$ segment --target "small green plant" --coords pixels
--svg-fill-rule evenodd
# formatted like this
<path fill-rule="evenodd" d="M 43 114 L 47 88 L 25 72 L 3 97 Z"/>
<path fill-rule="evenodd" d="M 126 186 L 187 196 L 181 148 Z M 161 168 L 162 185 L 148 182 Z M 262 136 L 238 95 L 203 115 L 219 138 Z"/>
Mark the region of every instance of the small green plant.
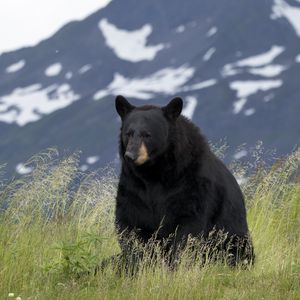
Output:
<path fill-rule="evenodd" d="M 102 239 L 97 235 L 93 233 L 85 233 L 79 240 L 72 242 L 62 241 L 52 249 L 58 253 L 55 259 L 45 267 L 45 271 L 52 273 L 55 272 L 61 273 L 66 276 L 79 277 L 84 274 L 93 273 L 95 269 L 99 263 L 99 251 L 101 251 L 101 247 Z"/>

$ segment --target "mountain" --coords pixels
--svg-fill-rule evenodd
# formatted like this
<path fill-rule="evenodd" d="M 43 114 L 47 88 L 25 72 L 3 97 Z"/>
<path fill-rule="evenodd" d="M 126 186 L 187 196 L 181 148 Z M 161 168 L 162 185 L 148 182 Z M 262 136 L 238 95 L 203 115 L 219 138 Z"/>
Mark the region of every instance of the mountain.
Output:
<path fill-rule="evenodd" d="M 83 170 L 97 168 L 116 160 L 119 122 L 114 106 L 115 95 L 122 94 L 135 104 L 152 103 L 162 105 L 178 94 L 185 100 L 184 114 L 198 124 L 209 140 L 213 142 L 225 139 L 230 147 L 227 159 L 247 157 L 247 150 L 237 151 L 237 147 L 245 143 L 252 148 L 258 140 L 262 140 L 266 149 L 276 149 L 279 156 L 288 153 L 299 143 L 300 124 L 299 120 L 300 104 L 300 0 L 238 0 L 216 1 L 192 0 L 184 2 L 177 0 L 128 1 L 113 0 L 110 4 L 82 21 L 69 23 L 51 37 L 43 41 L 36 46 L 2 54 L 0 58 L 0 164 L 7 163 L 7 174 L 30 172 L 23 164 L 29 157 L 49 147 L 57 147 L 63 153 L 82 150 L 81 166 Z"/>

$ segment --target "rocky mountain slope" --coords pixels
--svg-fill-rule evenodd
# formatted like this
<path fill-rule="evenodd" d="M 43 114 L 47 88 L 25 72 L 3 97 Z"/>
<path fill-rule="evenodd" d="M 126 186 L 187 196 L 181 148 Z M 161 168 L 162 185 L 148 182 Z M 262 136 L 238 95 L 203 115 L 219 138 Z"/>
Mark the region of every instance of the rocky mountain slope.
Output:
<path fill-rule="evenodd" d="M 117 161 L 117 139 L 119 123 L 114 107 L 114 96 L 121 93 L 137 104 L 151 103 L 163 105 L 177 94 L 185 100 L 184 114 L 200 126 L 208 139 L 215 142 L 225 138 L 230 147 L 227 159 L 247 157 L 247 151 L 236 150 L 239 145 L 246 143 L 246 148 L 254 145 L 258 140 L 262 140 L 267 149 L 276 149 L 279 156 L 288 153 L 299 143 L 300 121 L 300 0 L 240 0 L 216 1 L 192 0 L 184 2 L 177 0 L 129 1 L 113 0 L 110 4 L 82 21 L 67 24 L 53 36 L 36 46 L 2 54 L 0 60 L 0 163 L 6 163 L 9 175 L 15 171 L 23 174 L 31 171 L 22 164 L 32 155 L 49 147 L 57 147 L 62 153 L 82 150 L 81 170 L 93 169 Z"/>

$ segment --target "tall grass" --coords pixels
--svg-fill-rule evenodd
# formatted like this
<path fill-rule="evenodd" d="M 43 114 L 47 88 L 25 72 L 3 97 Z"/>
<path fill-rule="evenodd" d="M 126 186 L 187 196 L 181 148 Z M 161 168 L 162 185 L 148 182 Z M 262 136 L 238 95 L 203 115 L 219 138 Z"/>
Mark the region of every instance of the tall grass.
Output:
<path fill-rule="evenodd" d="M 19 296 L 23 299 L 256 299 L 300 299 L 300 193 L 299 178 L 296 173 L 299 169 L 300 151 L 297 150 L 288 157 L 275 163 L 271 168 L 262 167 L 243 185 L 248 211 L 248 221 L 254 244 L 256 255 L 256 265 L 249 270 L 231 269 L 223 265 L 208 265 L 188 264 L 188 256 L 184 257 L 177 271 L 170 271 L 163 263 L 150 267 L 141 268 L 135 276 L 117 274 L 111 266 L 96 275 L 89 272 L 101 261 L 120 251 L 114 230 L 114 202 L 117 178 L 110 170 L 106 170 L 101 174 L 81 174 L 78 168 L 78 155 L 76 154 L 59 161 L 53 151 L 39 155 L 29 162 L 35 166 L 31 175 L 1 185 L 0 202 L 0 299 L 7 299 L 9 293 L 14 293 L 14 297 Z"/>

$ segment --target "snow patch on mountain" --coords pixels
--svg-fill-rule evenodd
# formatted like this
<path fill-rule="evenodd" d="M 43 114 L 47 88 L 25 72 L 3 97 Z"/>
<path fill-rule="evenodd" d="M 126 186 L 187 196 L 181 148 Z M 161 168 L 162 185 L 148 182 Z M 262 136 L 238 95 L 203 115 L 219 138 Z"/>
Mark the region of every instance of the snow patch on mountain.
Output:
<path fill-rule="evenodd" d="M 249 73 L 256 75 L 259 75 L 265 77 L 274 77 L 280 75 L 286 68 L 285 66 L 277 65 L 271 65 L 267 66 L 259 68 L 253 68 L 249 69 Z"/>
<path fill-rule="evenodd" d="M 185 31 L 185 26 L 183 25 L 181 25 L 179 26 L 174 30 L 178 33 L 181 33 Z"/>
<path fill-rule="evenodd" d="M 195 110 L 197 106 L 197 101 L 196 97 L 192 96 L 187 96 L 189 97 L 186 97 L 187 104 L 186 105 L 182 111 L 182 115 L 191 120 L 192 120 Z"/>
<path fill-rule="evenodd" d="M 68 84 L 56 85 L 52 85 L 44 89 L 43 90 L 41 84 L 37 84 L 23 88 L 16 88 L 11 94 L 0 97 L 0 121 L 8 123 L 16 123 L 21 126 L 23 126 L 31 122 L 39 120 L 42 116 L 63 108 L 69 105 L 81 97 L 73 92 Z"/>
<path fill-rule="evenodd" d="M 62 70 L 62 65 L 60 63 L 56 63 L 51 65 L 45 70 L 45 75 L 49 77 L 51 77 L 58 76 Z"/>
<path fill-rule="evenodd" d="M 236 114 L 240 113 L 243 109 L 245 105 L 247 102 L 247 97 L 251 96 L 259 91 L 266 91 L 272 89 L 281 87 L 283 83 L 282 80 L 257 80 L 255 81 L 235 81 L 230 83 L 230 88 L 236 91 L 237 92 L 237 96 L 239 99 L 233 103 L 233 113 Z M 245 116 L 250 116 L 254 114 L 255 113 L 255 109 L 251 108 L 244 111 Z"/>
<path fill-rule="evenodd" d="M 275 95 L 276 94 L 272 93 L 267 95 L 264 97 L 264 102 L 268 102 L 272 100 L 275 96 Z"/>
<path fill-rule="evenodd" d="M 236 90 L 238 98 L 248 97 L 253 94 L 257 93 L 259 91 L 266 91 L 274 88 L 278 88 L 282 86 L 282 80 L 258 80 L 254 81 L 235 81 L 231 83 L 230 84 L 230 88 Z"/>
<path fill-rule="evenodd" d="M 213 47 L 211 48 L 207 51 L 203 57 L 203 60 L 206 61 L 210 60 L 213 55 L 216 51 L 216 48 Z"/>
<path fill-rule="evenodd" d="M 12 73 L 16 72 L 20 70 L 25 66 L 26 62 L 25 60 L 21 60 L 11 65 L 6 68 L 6 73 Z"/>
<path fill-rule="evenodd" d="M 65 75 L 65 77 L 68 81 L 69 80 L 73 77 L 73 73 L 71 72 L 67 72 Z"/>
<path fill-rule="evenodd" d="M 234 102 L 233 105 L 233 113 L 236 114 L 240 113 L 247 102 L 247 99 L 245 98 L 240 98 L 240 99 Z"/>
<path fill-rule="evenodd" d="M 235 69 L 232 64 L 227 64 L 222 68 L 221 73 L 221 74 L 223 77 L 227 77 L 236 75 L 243 72 L 241 69 Z"/>
<path fill-rule="evenodd" d="M 146 100 L 153 98 L 157 94 L 161 93 L 167 95 L 172 95 L 180 90 L 183 85 L 194 76 L 195 69 L 186 65 L 184 65 L 177 68 L 168 67 L 158 71 L 144 78 L 127 78 L 122 75 L 118 73 L 115 73 L 113 81 L 109 84 L 107 88 L 99 91 L 94 95 L 94 100 L 98 100 L 108 95 L 114 95 L 123 94 L 129 97 Z"/>
<path fill-rule="evenodd" d="M 231 64 L 229 64 L 225 65 L 224 69 L 227 70 L 231 69 L 234 70 L 237 66 L 238 68 L 245 67 L 258 67 L 266 65 L 272 63 L 275 58 L 282 53 L 285 49 L 285 48 L 281 46 L 273 45 L 269 51 L 253 56 L 244 59 Z"/>
<path fill-rule="evenodd" d="M 182 92 L 186 92 L 199 90 L 210 87 L 216 84 L 217 84 L 218 81 L 215 79 L 211 79 L 201 82 L 186 86 L 183 87 L 178 90 L 178 91 Z"/>
<path fill-rule="evenodd" d="M 146 24 L 141 28 L 136 30 L 130 31 L 123 29 L 119 29 L 113 24 L 109 23 L 107 19 L 102 19 L 99 23 L 99 27 L 105 39 L 106 45 L 112 49 L 117 56 L 121 59 L 133 62 L 137 62 L 145 60 L 153 60 L 159 51 L 161 51 L 165 46 L 162 44 L 152 46 L 147 44 L 147 40 L 148 36 L 152 33 L 152 27 L 150 24 Z"/>
<path fill-rule="evenodd" d="M 282 17 L 286 18 L 291 25 L 294 29 L 297 35 L 300 37 L 300 8 L 298 7 L 293 6 L 287 3 L 286 1 L 282 0 L 274 0 L 274 6 L 273 4 L 271 18 L 275 20 Z"/>
<path fill-rule="evenodd" d="M 217 27 L 213 27 L 207 32 L 206 36 L 209 37 L 210 37 L 216 34 L 218 30 Z"/>
<path fill-rule="evenodd" d="M 246 109 L 244 112 L 245 117 L 246 116 L 250 116 L 254 114 L 256 111 L 254 108 L 248 108 L 250 109 Z"/>
<path fill-rule="evenodd" d="M 224 77 L 232 76 L 246 72 L 249 73 L 266 77 L 273 77 L 277 76 L 287 68 L 284 66 L 274 64 L 274 65 L 271 64 L 275 58 L 281 54 L 285 49 L 285 48 L 281 46 L 273 45 L 269 51 L 253 56 L 240 60 L 236 62 L 227 64 L 222 68 L 221 73 Z"/>
<path fill-rule="evenodd" d="M 83 74 L 89 71 L 90 69 L 91 71 L 92 66 L 90 64 L 86 64 L 88 65 L 85 65 L 79 69 L 78 73 L 81 74 Z"/>
<path fill-rule="evenodd" d="M 269 64 L 286 49 L 282 46 L 273 45 L 270 50 L 261 54 L 246 58 L 235 63 L 234 65 L 238 67 L 244 67 L 248 66 L 253 67 L 257 67 Z"/>

